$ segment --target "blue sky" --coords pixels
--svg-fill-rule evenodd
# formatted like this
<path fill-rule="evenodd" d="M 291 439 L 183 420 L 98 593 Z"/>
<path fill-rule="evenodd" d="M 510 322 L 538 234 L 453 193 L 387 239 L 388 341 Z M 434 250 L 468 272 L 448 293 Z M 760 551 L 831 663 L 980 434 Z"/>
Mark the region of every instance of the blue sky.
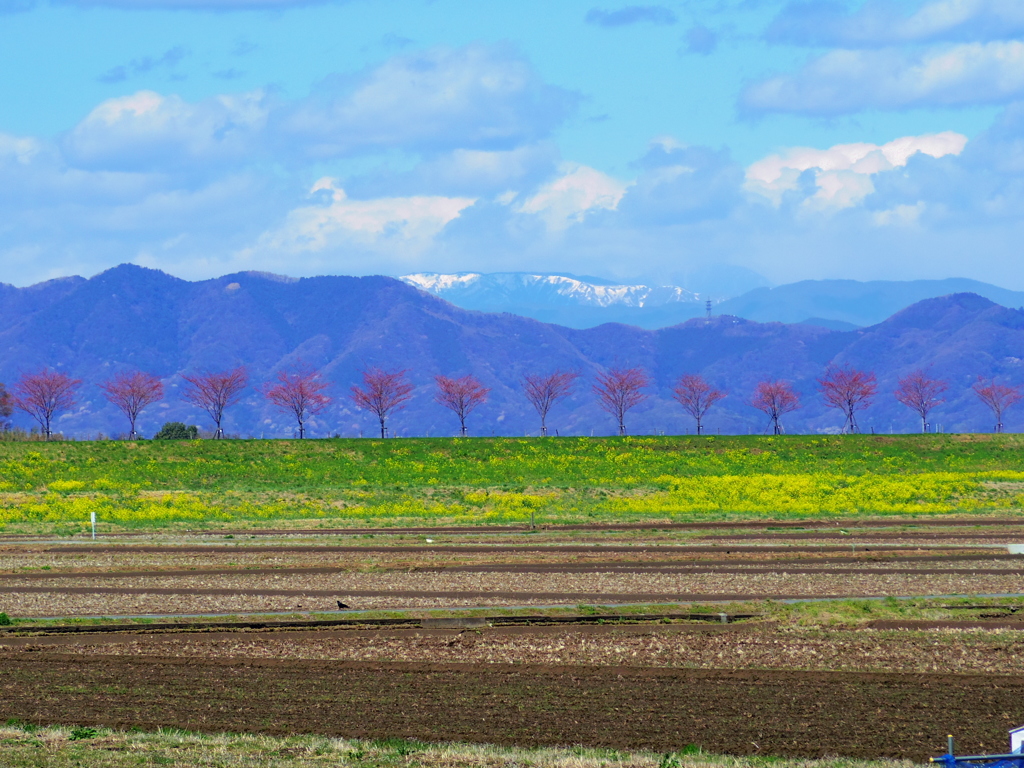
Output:
<path fill-rule="evenodd" d="M 128 260 L 194 280 L 251 268 L 289 274 L 400 274 L 417 271 L 562 271 L 627 280 L 682 282 L 713 269 L 752 270 L 774 283 L 820 278 L 901 279 L 964 276 L 1024 289 L 1024 261 L 1016 255 L 1024 232 L 1024 4 L 1018 0 L 832 1 L 715 0 L 638 5 L 612 2 L 405 2 L 254 0 L 0 0 L 0 193 L 0 281 L 23 285 L 66 274 L 90 275 Z"/>

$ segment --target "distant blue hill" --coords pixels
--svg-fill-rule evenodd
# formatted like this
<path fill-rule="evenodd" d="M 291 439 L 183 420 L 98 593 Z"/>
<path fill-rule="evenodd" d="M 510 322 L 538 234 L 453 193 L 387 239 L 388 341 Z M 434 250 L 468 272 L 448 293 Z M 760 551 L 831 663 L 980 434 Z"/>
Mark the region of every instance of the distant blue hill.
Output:
<path fill-rule="evenodd" d="M 620 284 L 598 278 L 560 274 L 512 273 L 422 273 L 403 276 L 402 280 L 465 309 L 492 312 L 505 312 L 578 329 L 590 328 L 612 321 L 654 330 L 706 315 L 705 301 L 712 298 L 714 314 L 731 315 L 761 322 L 808 323 L 839 331 L 876 324 L 915 302 L 956 293 L 976 293 L 1006 307 L 1024 306 L 1024 294 L 970 279 L 859 282 L 851 280 L 804 281 L 772 288 L 758 288 L 723 301 L 721 295 L 706 295 L 675 286 Z"/>
<path fill-rule="evenodd" d="M 716 305 L 715 313 L 736 315 L 754 321 L 792 323 L 825 321 L 863 327 L 879 323 L 902 309 L 922 300 L 958 293 L 973 293 L 1006 307 L 1024 307 L 1024 292 L 1013 291 L 966 278 L 951 278 L 940 280 L 883 281 L 824 280 L 799 282 L 771 288 L 759 288 Z"/>
<path fill-rule="evenodd" d="M 949 431 L 987 431 L 992 418 L 969 389 L 978 376 L 996 376 L 1007 383 L 1024 384 L 1024 312 L 997 304 L 975 293 L 959 293 L 917 302 L 876 325 L 850 330 L 830 330 L 823 319 L 800 324 L 765 323 L 719 314 L 653 331 L 612 322 L 588 329 L 574 329 L 513 315 L 464 310 L 391 277 L 334 277 L 294 279 L 259 273 L 240 273 L 198 282 L 183 281 L 155 270 L 123 265 L 89 279 L 66 278 L 23 289 L 0 285 L 0 381 L 10 384 L 24 371 L 51 365 L 83 380 L 78 406 L 59 420 L 58 428 L 79 438 L 125 431 L 123 421 L 96 386 L 121 368 L 139 368 L 161 377 L 168 391 L 165 400 L 144 412 L 139 427 L 150 436 L 167 420 L 206 425 L 203 414 L 179 399 L 182 372 L 247 365 L 254 385 L 270 380 L 276 371 L 301 361 L 320 369 L 332 383 L 333 405 L 309 425 L 312 436 L 374 434 L 373 421 L 353 406 L 347 395 L 365 365 L 407 369 L 416 392 L 407 409 L 394 416 L 393 429 L 401 436 L 450 435 L 457 430 L 453 417 L 433 401 L 434 376 L 474 374 L 491 390 L 490 400 L 468 419 L 471 435 L 535 435 L 538 419 L 521 393 L 522 375 L 569 368 L 582 374 L 574 396 L 553 408 L 548 425 L 561 434 L 610 434 L 615 422 L 597 406 L 591 387 L 595 374 L 610 367 L 643 367 L 653 378 L 648 400 L 627 416 L 632 434 L 685 433 L 694 427 L 671 396 L 674 383 L 683 373 L 700 373 L 730 394 L 706 417 L 709 430 L 727 433 L 761 433 L 766 419 L 747 404 L 758 380 L 783 378 L 792 382 L 804 405 L 784 422 L 791 432 L 829 432 L 842 425 L 841 415 L 822 406 L 815 382 L 829 364 L 849 364 L 876 372 L 880 396 L 860 420 L 866 431 L 915 431 L 915 417 L 891 396 L 899 377 L 920 366 L 949 381 L 948 402 L 936 410 L 933 422 Z M 226 430 L 242 436 L 291 436 L 292 424 L 251 388 L 227 416 Z M 1011 410 L 1005 422 L 1012 431 L 1024 430 L 1023 407 Z M 23 414 L 16 423 L 30 426 Z"/>

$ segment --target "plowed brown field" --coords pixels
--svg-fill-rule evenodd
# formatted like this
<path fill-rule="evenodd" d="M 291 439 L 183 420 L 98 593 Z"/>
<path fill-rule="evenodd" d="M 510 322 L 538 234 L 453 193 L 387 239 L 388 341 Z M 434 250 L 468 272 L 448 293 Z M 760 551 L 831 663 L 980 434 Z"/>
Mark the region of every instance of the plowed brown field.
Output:
<path fill-rule="evenodd" d="M 996 612 L 1002 624 L 949 625 L 879 624 L 879 629 L 674 625 L 471 631 L 393 630 L 232 631 L 32 638 L 0 633 L 0 717 L 51 723 L 410 738 L 530 745 L 570 745 L 672 751 L 690 744 L 729 754 L 926 758 L 943 750 L 947 733 L 954 732 L 963 751 L 1005 750 L 1006 729 L 1024 722 L 1024 634 L 1012 606 Z M 198 546 L 194 540 L 66 545 L 12 540 L 0 546 L 0 610 L 18 617 L 333 610 L 340 599 L 357 608 L 448 608 L 536 603 L 685 602 L 756 598 L 1024 593 L 1024 558 L 996 545 L 1018 539 L 1020 527 L 981 521 L 977 528 L 835 532 L 723 530 L 701 537 L 698 528 L 657 535 L 589 531 L 609 538 L 574 545 L 544 532 L 485 542 L 444 540 L 389 546 L 342 537 L 285 543 L 272 538 Z"/>
<path fill-rule="evenodd" d="M 0 671 L 0 715 L 38 722 L 83 722 L 118 727 L 172 727 L 208 731 L 246 731 L 278 734 L 313 733 L 369 738 L 398 737 L 524 745 L 585 745 L 622 749 L 676 750 L 691 743 L 713 752 L 818 757 L 833 755 L 922 759 L 940 752 L 947 732 L 962 733 L 961 748 L 973 752 L 1003 749 L 1006 728 L 1024 720 L 1024 681 L 1012 677 L 937 675 L 657 669 L 619 667 L 329 662 L 66 656 L 39 652 L 5 659 Z"/>

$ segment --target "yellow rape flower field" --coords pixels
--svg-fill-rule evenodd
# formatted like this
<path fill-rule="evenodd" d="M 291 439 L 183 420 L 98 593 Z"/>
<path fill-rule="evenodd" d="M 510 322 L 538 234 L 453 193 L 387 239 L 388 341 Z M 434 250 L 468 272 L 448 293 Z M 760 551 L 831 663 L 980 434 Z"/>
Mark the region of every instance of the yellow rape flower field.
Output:
<path fill-rule="evenodd" d="M 1024 445 L 1017 435 L 983 436 L 919 436 L 628 438 L 240 441 L 0 443 L 0 525 L 8 532 L 80 532 L 94 512 L 105 530 L 160 527 L 213 528 L 277 525 L 312 528 L 456 524 L 680 521 L 755 518 L 781 519 L 855 516 L 1016 515 L 1024 509 Z"/>

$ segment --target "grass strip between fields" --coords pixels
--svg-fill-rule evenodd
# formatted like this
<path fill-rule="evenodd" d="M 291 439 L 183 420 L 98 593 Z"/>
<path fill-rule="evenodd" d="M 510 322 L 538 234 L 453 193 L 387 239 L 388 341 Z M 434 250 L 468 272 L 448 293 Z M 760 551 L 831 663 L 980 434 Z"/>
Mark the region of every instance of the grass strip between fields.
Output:
<path fill-rule="evenodd" d="M 1010 618 L 1024 610 L 1024 597 L 954 596 L 862 599 L 828 598 L 791 602 L 767 600 L 706 604 L 643 604 L 620 606 L 588 605 L 544 607 L 415 610 L 407 611 L 365 611 L 346 614 L 326 613 L 257 614 L 186 617 L 182 616 L 121 618 L 109 617 L 36 619 L 12 617 L 0 612 L 0 632 L 29 631 L 33 628 L 69 626 L 102 627 L 108 625 L 131 625 L 143 629 L 154 624 L 183 623 L 202 625 L 236 622 L 268 622 L 324 621 L 341 618 L 366 621 L 380 619 L 416 621 L 425 618 L 467 618 L 545 616 L 557 618 L 606 616 L 641 621 L 649 614 L 704 614 L 713 619 L 721 615 L 756 617 L 743 621 L 767 622 L 804 627 L 851 627 L 881 620 L 965 621 L 981 618 Z"/>
<path fill-rule="evenodd" d="M 550 749 L 528 749 L 466 744 L 432 744 L 400 738 L 368 741 L 306 736 L 275 737 L 263 735 L 205 734 L 168 729 L 153 732 L 119 731 L 82 725 L 41 727 L 13 720 L 0 727 L 0 757 L 5 768 L 143 768 L 149 766 L 224 766 L 248 766 L 301 768 L 326 765 L 359 768 L 388 768 L 428 766 L 435 768 L 493 768 L 497 766 L 524 768 L 729 768 L 770 766 L 774 768 L 910 768 L 912 761 L 885 760 L 871 761 L 838 758 L 815 760 L 749 756 L 743 758 L 706 754 L 693 745 L 680 745 L 679 751 L 663 754 L 582 748 Z"/>

